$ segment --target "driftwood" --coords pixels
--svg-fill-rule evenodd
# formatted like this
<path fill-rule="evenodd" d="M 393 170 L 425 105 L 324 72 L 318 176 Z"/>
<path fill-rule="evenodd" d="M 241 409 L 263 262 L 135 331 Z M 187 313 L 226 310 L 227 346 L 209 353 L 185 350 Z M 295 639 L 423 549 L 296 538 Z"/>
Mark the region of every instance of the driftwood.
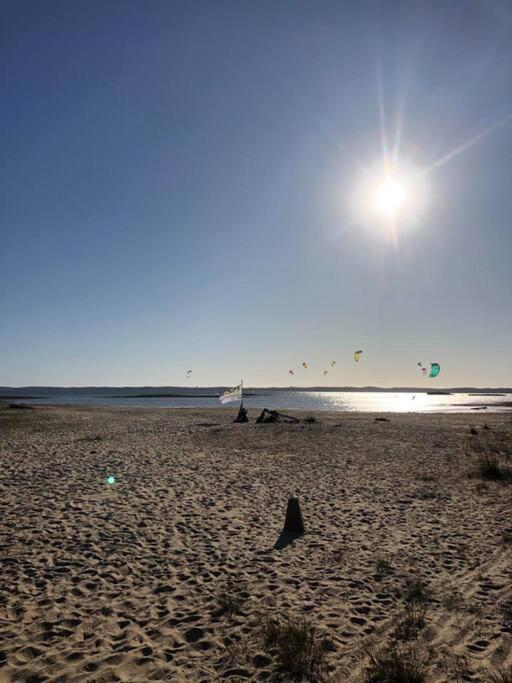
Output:
<path fill-rule="evenodd" d="M 262 423 L 268 424 L 269 423 L 300 423 L 300 419 L 295 417 L 286 415 L 277 411 L 265 409 L 264 408 L 262 412 L 256 421 L 257 424 Z"/>
<path fill-rule="evenodd" d="M 234 423 L 245 423 L 249 422 L 249 419 L 247 415 L 247 409 L 246 409 L 241 405 L 237 416 L 234 421 Z"/>

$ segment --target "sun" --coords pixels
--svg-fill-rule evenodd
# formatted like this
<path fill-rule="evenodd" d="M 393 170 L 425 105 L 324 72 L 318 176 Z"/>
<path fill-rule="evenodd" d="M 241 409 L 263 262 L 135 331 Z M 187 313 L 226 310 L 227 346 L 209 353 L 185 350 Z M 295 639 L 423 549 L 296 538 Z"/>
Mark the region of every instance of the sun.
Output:
<path fill-rule="evenodd" d="M 398 179 L 391 177 L 386 177 L 377 187 L 374 194 L 374 206 L 377 211 L 389 217 L 394 217 L 404 205 L 407 197 L 407 193 L 404 184 Z"/>
<path fill-rule="evenodd" d="M 358 171 L 353 186 L 348 186 L 344 199 L 348 204 L 353 224 L 365 228 L 374 240 L 376 232 L 381 234 L 384 239 L 397 243 L 401 235 L 420 226 L 431 197 L 430 186 L 419 168 L 405 159 L 395 161 L 376 159 L 367 165 L 358 164 Z"/>

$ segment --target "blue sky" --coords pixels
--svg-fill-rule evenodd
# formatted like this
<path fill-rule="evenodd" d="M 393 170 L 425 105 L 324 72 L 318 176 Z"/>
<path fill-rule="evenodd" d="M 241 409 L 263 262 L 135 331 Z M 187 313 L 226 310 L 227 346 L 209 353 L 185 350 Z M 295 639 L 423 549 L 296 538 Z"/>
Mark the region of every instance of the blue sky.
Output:
<path fill-rule="evenodd" d="M 512 386 L 512 225 L 512 120 L 512 10 L 508 1 L 454 2 L 223 2 L 18 0 L 1 4 L 0 47 L 2 78 L 0 194 L 0 385 L 230 385 L 243 377 L 248 385 L 434 385 L 418 376 L 416 362 L 439 360 L 443 371 L 436 385 Z M 353 207 L 362 169 L 381 168 L 383 130 L 392 147 L 401 128 L 398 167 L 421 171 L 486 130 L 474 145 L 423 176 L 422 199 L 403 207 L 393 240 L 380 217 Z M 323 378 L 322 370 L 335 358 L 338 369 Z M 364 348 L 364 359 L 356 366 L 351 353 Z M 298 370 L 303 359 L 311 362 L 308 372 Z"/>

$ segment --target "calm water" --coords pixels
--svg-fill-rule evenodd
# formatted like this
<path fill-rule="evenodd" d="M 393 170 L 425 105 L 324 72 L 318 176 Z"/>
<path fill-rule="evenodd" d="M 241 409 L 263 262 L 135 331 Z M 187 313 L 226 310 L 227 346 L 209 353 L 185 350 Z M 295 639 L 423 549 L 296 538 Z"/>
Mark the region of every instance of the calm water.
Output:
<path fill-rule="evenodd" d="M 498 404 L 505 401 L 512 401 L 512 393 L 501 396 L 473 396 L 461 393 L 449 395 L 428 395 L 424 393 L 386 392 L 342 392 L 267 390 L 255 390 L 256 396 L 245 396 L 244 403 L 248 408 L 290 409 L 309 411 L 321 410 L 338 411 L 388 412 L 459 412 L 472 411 L 477 404 L 489 404 L 487 411 L 511 410 Z M 17 390 L 18 395 L 31 396 L 26 399 L 16 399 L 14 390 L 10 399 L 35 404 L 61 404 L 140 407 L 206 407 L 221 407 L 232 411 L 236 409 L 237 403 L 221 406 L 217 398 L 202 397 L 194 394 L 215 393 L 214 389 L 182 390 L 190 395 L 186 397 L 154 398 L 119 398 L 120 394 L 153 393 L 165 393 L 166 390 L 144 389 L 95 389 Z M 8 390 L 1 392 L 4 396 Z"/>

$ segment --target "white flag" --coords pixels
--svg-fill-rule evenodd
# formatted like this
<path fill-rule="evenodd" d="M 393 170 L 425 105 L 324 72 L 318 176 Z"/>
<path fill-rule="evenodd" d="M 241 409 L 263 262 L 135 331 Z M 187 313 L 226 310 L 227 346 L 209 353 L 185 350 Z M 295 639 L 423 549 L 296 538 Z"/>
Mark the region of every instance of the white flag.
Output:
<path fill-rule="evenodd" d="M 234 388 L 227 391 L 220 395 L 219 399 L 222 404 L 242 399 L 242 385 L 240 384 Z"/>

